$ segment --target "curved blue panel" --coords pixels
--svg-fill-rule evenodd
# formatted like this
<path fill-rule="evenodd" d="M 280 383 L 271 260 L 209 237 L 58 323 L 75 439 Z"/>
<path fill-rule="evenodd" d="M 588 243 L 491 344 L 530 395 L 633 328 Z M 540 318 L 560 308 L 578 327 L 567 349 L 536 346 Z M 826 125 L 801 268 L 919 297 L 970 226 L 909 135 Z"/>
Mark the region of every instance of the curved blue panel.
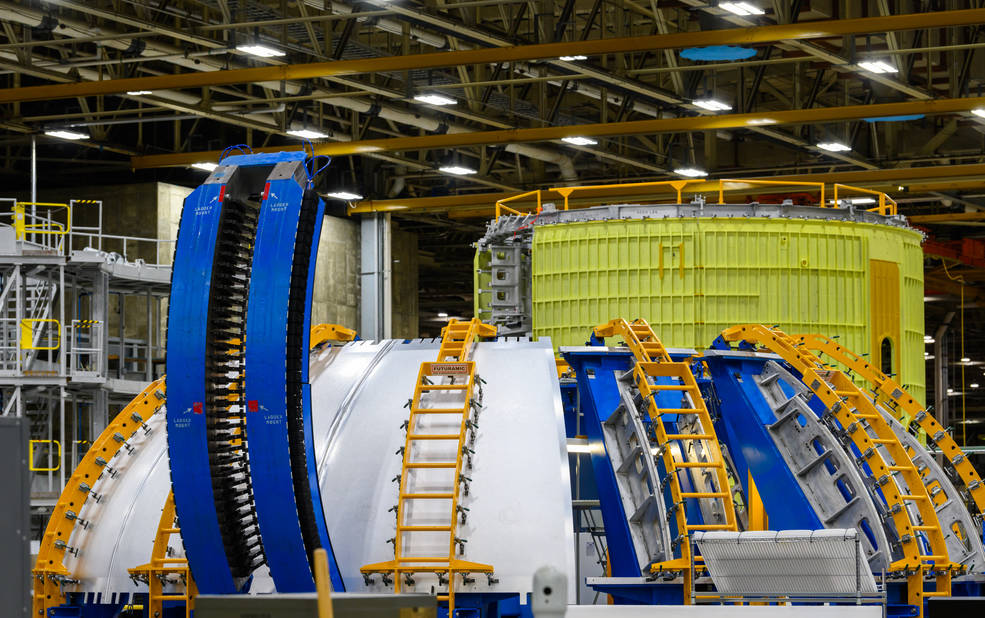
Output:
<path fill-rule="evenodd" d="M 181 535 L 191 569 L 200 593 L 236 593 L 215 511 L 206 436 L 205 397 L 205 381 L 206 327 L 213 262 L 225 184 L 215 183 L 201 185 L 185 199 L 175 251 L 169 307 L 166 367 L 167 409 L 167 435 L 171 477 L 177 514 L 181 524 Z"/>
<path fill-rule="evenodd" d="M 247 313 L 245 367 L 246 422 L 254 500 L 266 558 L 278 592 L 305 592 L 314 590 L 314 582 L 305 548 L 293 486 L 288 427 L 287 345 L 289 308 L 295 243 L 304 189 L 292 178 L 268 181 L 261 207 L 254 247 L 253 263 Z"/>
<path fill-rule="evenodd" d="M 911 115 L 901 115 L 893 116 L 875 117 L 865 118 L 864 120 L 869 123 L 884 122 L 897 122 L 923 119 L 926 114 L 913 114 Z"/>
<path fill-rule="evenodd" d="M 732 61 L 746 59 L 755 56 L 757 52 L 755 49 L 735 46 L 719 45 L 685 49 L 680 52 L 680 57 L 695 61 Z"/>

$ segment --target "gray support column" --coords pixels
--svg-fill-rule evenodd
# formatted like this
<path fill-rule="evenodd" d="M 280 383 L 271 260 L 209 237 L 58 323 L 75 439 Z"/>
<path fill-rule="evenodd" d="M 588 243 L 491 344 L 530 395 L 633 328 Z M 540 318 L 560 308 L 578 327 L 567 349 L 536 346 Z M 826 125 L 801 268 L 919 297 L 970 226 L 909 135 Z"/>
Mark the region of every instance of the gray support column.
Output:
<path fill-rule="evenodd" d="M 0 563 L 0 581 L 4 582 L 4 593 L 0 595 L 0 615 L 20 618 L 29 616 L 31 599 L 29 574 L 31 567 L 29 557 L 30 520 L 29 515 L 30 494 L 27 453 L 29 435 L 27 427 L 29 421 L 25 419 L 0 417 L 0 454 L 4 471 L 0 488 L 4 498 L 0 513 L 0 547 L 4 547 L 4 558 Z"/>
<path fill-rule="evenodd" d="M 361 222 L 361 285 L 360 322 L 359 336 L 365 339 L 383 339 L 391 337 L 392 319 L 392 292 L 391 277 L 392 273 L 391 240 L 391 222 L 389 214 L 371 214 L 363 217 Z"/>

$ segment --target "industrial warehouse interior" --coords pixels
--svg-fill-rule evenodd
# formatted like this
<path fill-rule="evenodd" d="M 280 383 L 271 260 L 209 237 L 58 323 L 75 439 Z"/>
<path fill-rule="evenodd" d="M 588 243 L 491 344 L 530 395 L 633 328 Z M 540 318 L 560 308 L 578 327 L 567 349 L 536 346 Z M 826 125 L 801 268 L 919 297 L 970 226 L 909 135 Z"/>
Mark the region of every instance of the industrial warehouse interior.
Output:
<path fill-rule="evenodd" d="M 0 0 L 0 614 L 4 618 L 499 618 L 972 617 L 985 609 L 985 1 L 969 0 Z"/>

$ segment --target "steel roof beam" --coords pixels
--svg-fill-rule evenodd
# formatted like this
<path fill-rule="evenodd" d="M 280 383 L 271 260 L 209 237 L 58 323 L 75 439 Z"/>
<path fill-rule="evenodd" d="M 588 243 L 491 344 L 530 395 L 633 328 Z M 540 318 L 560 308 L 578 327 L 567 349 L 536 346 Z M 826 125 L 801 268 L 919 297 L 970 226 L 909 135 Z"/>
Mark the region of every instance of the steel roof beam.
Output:
<path fill-rule="evenodd" d="M 133 90 L 154 90 L 326 77 L 379 72 L 434 68 L 472 64 L 548 59 L 577 54 L 593 56 L 608 54 L 711 45 L 744 45 L 780 41 L 788 42 L 864 33 L 985 24 L 985 9 L 962 10 L 776 25 L 697 32 L 514 46 L 328 62 L 277 65 L 224 71 L 190 73 L 7 89 L 0 91 L 0 103 L 32 101 L 84 96 L 117 94 Z M 60 4 L 73 4 L 60 0 Z"/>
<path fill-rule="evenodd" d="M 699 116 L 606 123 L 441 134 L 332 143 L 319 143 L 314 146 L 314 154 L 336 156 L 462 147 L 466 146 L 504 144 L 557 140 L 574 135 L 592 137 L 738 129 L 762 128 L 763 124 L 774 126 L 864 119 L 870 117 L 883 117 L 917 114 L 929 115 L 967 112 L 985 105 L 985 97 L 925 100 L 869 105 L 863 105 L 708 116 Z M 183 165 L 218 158 L 220 151 L 166 154 L 134 157 L 132 161 L 134 168 L 144 168 Z M 283 151 L 283 146 L 258 149 L 258 151 Z"/>

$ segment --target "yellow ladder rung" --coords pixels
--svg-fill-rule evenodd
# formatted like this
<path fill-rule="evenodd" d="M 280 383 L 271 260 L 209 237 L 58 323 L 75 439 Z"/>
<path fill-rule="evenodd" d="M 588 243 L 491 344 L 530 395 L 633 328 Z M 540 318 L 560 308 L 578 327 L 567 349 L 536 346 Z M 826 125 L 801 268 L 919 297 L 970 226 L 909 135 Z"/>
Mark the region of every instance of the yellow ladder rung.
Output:
<path fill-rule="evenodd" d="M 695 408 L 657 408 L 661 414 L 699 414 L 703 412 L 702 410 Z"/>
<path fill-rule="evenodd" d="M 887 445 L 890 444 L 896 444 L 899 442 L 894 439 L 889 439 L 875 438 L 870 440 L 875 444 Z"/>
<path fill-rule="evenodd" d="M 683 492 L 678 495 L 682 498 L 721 498 L 725 497 L 730 494 L 726 492 Z"/>
<path fill-rule="evenodd" d="M 945 561 L 948 560 L 948 556 L 944 555 L 922 555 L 918 557 L 921 560 Z"/>
<path fill-rule="evenodd" d="M 903 494 L 900 496 L 902 500 L 909 500 L 913 501 L 926 500 L 929 498 L 924 495 Z"/>
<path fill-rule="evenodd" d="M 399 499 L 452 499 L 455 495 L 452 493 L 412 493 L 408 494 L 401 494 Z"/>
<path fill-rule="evenodd" d="M 698 390 L 697 387 L 688 385 L 668 385 L 652 384 L 648 385 L 650 390 L 658 390 L 679 391 L 683 391 Z"/>
<path fill-rule="evenodd" d="M 854 414 L 854 416 L 858 418 L 865 419 L 874 419 L 879 418 L 879 415 L 875 414 L 859 413 Z"/>
<path fill-rule="evenodd" d="M 669 440 L 707 440 L 714 439 L 716 435 L 710 434 L 667 434 L 663 437 Z"/>
<path fill-rule="evenodd" d="M 429 562 L 427 563 L 436 562 L 450 562 L 450 558 L 446 556 L 431 557 L 425 556 L 414 556 L 410 557 L 405 557 L 397 558 L 398 562 Z M 439 564 L 434 567 L 440 570 L 442 570 Z"/>
<path fill-rule="evenodd" d="M 684 468 L 716 468 L 722 465 L 722 461 L 702 462 L 679 462 L 675 460 L 672 462 L 675 467 Z"/>
<path fill-rule="evenodd" d="M 704 530 L 731 530 L 734 528 L 730 525 L 726 524 L 695 524 L 693 525 L 687 525 L 685 526 L 688 531 L 695 530 L 695 531 Z"/>
<path fill-rule="evenodd" d="M 408 439 L 413 440 L 457 440 L 461 438 L 461 434 L 412 434 L 408 435 Z"/>
<path fill-rule="evenodd" d="M 912 529 L 917 530 L 925 530 L 923 531 L 937 530 L 939 526 L 923 525 L 914 525 L 913 524 Z"/>
<path fill-rule="evenodd" d="M 411 412 L 415 414 L 464 414 L 467 408 L 463 406 L 464 407 L 459 409 L 445 408 L 412 408 Z"/>
<path fill-rule="evenodd" d="M 409 462 L 405 464 L 405 468 L 424 469 L 455 468 L 458 464 L 457 462 Z"/>
<path fill-rule="evenodd" d="M 434 532 L 449 532 L 452 530 L 452 526 L 410 525 L 412 526 L 397 526 L 397 531 L 404 532 L 425 532 L 429 531 Z"/>
<path fill-rule="evenodd" d="M 419 386 L 420 390 L 434 391 L 439 390 L 463 390 L 468 388 L 469 384 L 422 384 Z"/>
<path fill-rule="evenodd" d="M 932 592 L 924 592 L 922 597 L 944 597 L 951 596 L 951 591 L 934 591 Z"/>
<path fill-rule="evenodd" d="M 913 466 L 905 466 L 891 465 L 886 468 L 891 471 L 914 471 L 917 469 Z"/>

